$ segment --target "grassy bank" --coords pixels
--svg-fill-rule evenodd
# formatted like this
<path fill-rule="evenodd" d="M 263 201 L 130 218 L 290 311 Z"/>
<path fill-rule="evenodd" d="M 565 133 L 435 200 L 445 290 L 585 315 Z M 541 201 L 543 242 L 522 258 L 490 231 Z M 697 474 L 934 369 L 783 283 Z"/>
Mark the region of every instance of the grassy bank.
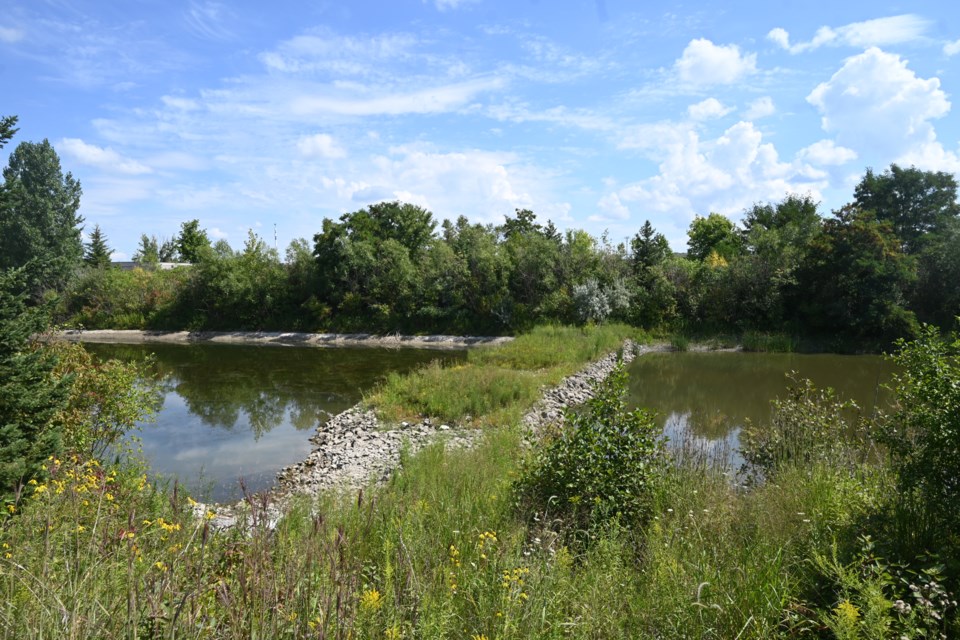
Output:
<path fill-rule="evenodd" d="M 642 342 L 646 339 L 642 331 L 623 325 L 614 324 L 580 328 L 565 326 L 543 326 L 517 337 L 514 341 L 496 348 L 471 350 L 465 363 L 448 366 L 432 364 L 411 374 L 392 374 L 364 400 L 367 404 L 374 407 L 383 419 L 393 422 L 425 416 L 453 422 L 469 422 L 479 425 L 501 425 L 514 423 L 539 396 L 541 386 L 557 384 L 562 378 L 576 371 L 586 363 L 619 348 L 627 337 Z"/>
<path fill-rule="evenodd" d="M 745 439 L 756 474 L 749 484 L 730 469 L 707 464 L 694 448 L 683 449 L 649 486 L 647 516 L 641 524 L 616 519 L 582 532 L 566 532 L 556 517 L 563 505 L 534 514 L 519 509 L 514 483 L 528 473 L 518 429 L 510 424 L 489 427 L 475 450 L 446 451 L 438 444 L 407 458 L 387 485 L 346 496 L 328 495 L 293 505 L 274 531 L 258 520 L 226 532 L 211 531 L 205 518 L 193 518 L 189 499 L 174 490 L 152 487 L 135 467 L 111 468 L 80 460 L 50 460 L 51 479 L 31 487 L 9 508 L 0 528 L 0 637 L 385 638 L 466 638 L 473 640 L 536 638 L 825 638 L 937 637 L 956 633 L 954 532 L 932 529 L 939 546 L 898 533 L 930 520 L 896 509 L 901 495 L 895 467 L 887 457 L 864 456 L 864 440 L 844 436 L 854 431 L 829 398 L 808 390 L 783 400 L 769 428 Z M 534 372 L 574 365 L 557 343 L 553 360 L 520 344 L 505 352 L 486 352 L 474 367 L 527 363 L 509 370 Z M 823 437 L 810 442 L 806 427 L 813 425 Z M 550 329 L 530 341 L 546 345 Z M 556 330 L 558 342 L 569 342 L 570 334 Z"/>

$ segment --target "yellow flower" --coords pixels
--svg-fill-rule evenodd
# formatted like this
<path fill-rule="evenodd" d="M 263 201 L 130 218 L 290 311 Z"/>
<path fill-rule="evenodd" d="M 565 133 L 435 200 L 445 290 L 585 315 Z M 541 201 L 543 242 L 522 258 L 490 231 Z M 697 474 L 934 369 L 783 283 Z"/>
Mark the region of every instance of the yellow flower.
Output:
<path fill-rule="evenodd" d="M 847 599 L 843 599 L 834 610 L 835 615 L 841 620 L 848 623 L 856 623 L 860 616 L 859 609 Z"/>
<path fill-rule="evenodd" d="M 16 509 L 15 505 L 11 504 L 7 504 L 7 509 L 10 514 L 11 514 L 15 513 Z"/>
<path fill-rule="evenodd" d="M 158 561 L 154 563 L 154 565 L 158 570 L 163 571 L 167 571 L 168 567 L 165 563 L 161 561 Z"/>
<path fill-rule="evenodd" d="M 187 499 L 188 504 L 192 507 L 197 505 L 198 503 L 197 501 L 192 498 L 188 496 Z"/>
<path fill-rule="evenodd" d="M 482 634 L 477 634 L 471 635 L 471 640 L 488 640 L 488 638 L 486 635 L 481 633 Z"/>
<path fill-rule="evenodd" d="M 86 527 L 83 525 L 78 525 L 76 528 L 76 532 L 81 532 L 85 531 Z"/>
<path fill-rule="evenodd" d="M 371 611 L 377 611 L 382 607 L 383 599 L 379 591 L 375 589 L 364 591 L 360 599 L 360 606 L 362 610 Z"/>

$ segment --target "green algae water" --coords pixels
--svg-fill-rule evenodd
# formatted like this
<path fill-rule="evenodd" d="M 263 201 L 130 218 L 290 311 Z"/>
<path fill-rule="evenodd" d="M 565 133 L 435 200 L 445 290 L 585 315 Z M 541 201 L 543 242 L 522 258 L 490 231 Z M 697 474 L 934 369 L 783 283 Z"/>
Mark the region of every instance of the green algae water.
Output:
<path fill-rule="evenodd" d="M 884 387 L 895 371 L 894 365 L 880 356 L 851 356 L 827 354 L 790 354 L 703 352 L 651 353 L 635 359 L 629 366 L 629 401 L 632 406 L 654 410 L 672 448 L 692 449 L 712 458 L 724 458 L 736 467 L 743 461 L 738 454 L 738 434 L 747 421 L 760 426 L 770 421 L 772 400 L 786 395 L 792 371 L 798 381 L 807 377 L 819 388 L 832 387 L 842 399 L 853 400 L 866 414 L 889 405 L 892 396 Z"/>
<path fill-rule="evenodd" d="M 417 349 L 349 348 L 320 348 L 235 345 L 152 345 L 84 344 L 85 348 L 99 358 L 115 358 L 126 361 L 141 360 L 153 353 L 162 403 L 154 422 L 145 423 L 135 435 L 140 439 L 144 456 L 157 476 L 181 481 L 198 498 L 221 502 L 242 498 L 244 487 L 249 493 L 271 487 L 278 471 L 305 458 L 312 448 L 309 439 L 322 421 L 358 403 L 364 394 L 391 371 L 404 372 L 437 359 L 445 361 L 463 360 L 466 352 Z"/>

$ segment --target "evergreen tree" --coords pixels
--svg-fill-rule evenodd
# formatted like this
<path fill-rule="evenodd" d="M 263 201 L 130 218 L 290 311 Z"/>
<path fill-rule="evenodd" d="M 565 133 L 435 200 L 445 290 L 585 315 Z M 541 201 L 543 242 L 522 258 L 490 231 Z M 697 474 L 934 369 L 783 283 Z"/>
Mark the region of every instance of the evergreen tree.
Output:
<path fill-rule="evenodd" d="M 56 362 L 47 350 L 32 348 L 30 344 L 31 336 L 46 329 L 46 312 L 40 308 L 27 308 L 23 291 L 27 275 L 21 270 L 0 271 L 0 495 L 9 495 L 16 492 L 20 485 L 42 474 L 47 458 L 59 452 L 61 445 L 61 432 L 53 422 L 54 415 L 68 402 L 71 378 L 54 378 L 53 372 Z"/>
<path fill-rule="evenodd" d="M 633 257 L 634 274 L 639 275 L 645 270 L 653 267 L 663 262 L 671 253 L 668 242 L 663 234 L 657 232 L 647 219 L 640 230 L 631 241 L 631 246 Z"/>
<path fill-rule="evenodd" d="M 80 204 L 81 186 L 69 173 L 63 174 L 58 156 L 49 141 L 45 140 L 41 143 L 21 142 L 10 155 L 8 165 L 3 172 L 4 182 L 0 195 L 0 269 L 25 268 L 26 291 L 36 298 L 46 289 L 62 289 L 82 260 L 83 250 L 80 226 L 83 220 L 77 213 Z"/>
<path fill-rule="evenodd" d="M 105 235 L 100 228 L 99 225 L 95 225 L 86 248 L 83 260 L 88 265 L 98 268 L 105 268 L 110 266 L 112 250 L 108 247 Z"/>
<path fill-rule="evenodd" d="M 18 129 L 14 127 L 18 119 L 17 116 L 7 116 L 3 117 L 0 117 L 0 149 L 17 133 Z"/>

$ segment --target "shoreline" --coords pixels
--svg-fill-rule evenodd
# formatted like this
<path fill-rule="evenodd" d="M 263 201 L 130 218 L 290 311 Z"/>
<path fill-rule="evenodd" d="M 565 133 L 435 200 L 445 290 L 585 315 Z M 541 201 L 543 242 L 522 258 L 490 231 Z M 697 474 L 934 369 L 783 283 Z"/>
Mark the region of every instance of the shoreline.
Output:
<path fill-rule="evenodd" d="M 235 344 L 268 346 L 333 348 L 342 347 L 446 349 L 461 349 L 477 346 L 498 346 L 512 341 L 514 337 L 431 335 L 381 335 L 365 333 L 352 333 L 348 334 L 332 333 L 242 331 L 223 332 L 205 331 L 100 330 L 83 330 L 71 329 L 54 332 L 41 339 L 74 342 L 128 344 L 163 343 L 176 344 Z"/>

